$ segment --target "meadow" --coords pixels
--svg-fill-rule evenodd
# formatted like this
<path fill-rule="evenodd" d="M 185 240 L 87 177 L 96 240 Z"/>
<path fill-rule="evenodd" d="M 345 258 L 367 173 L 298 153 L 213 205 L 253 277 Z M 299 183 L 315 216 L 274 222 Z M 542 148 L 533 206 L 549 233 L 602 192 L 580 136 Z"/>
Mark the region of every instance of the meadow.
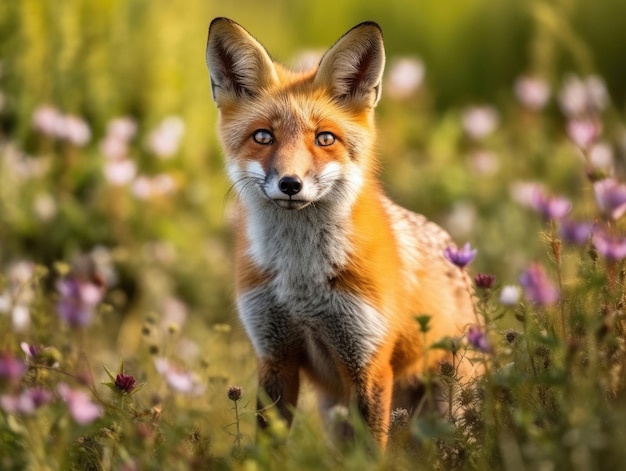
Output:
<path fill-rule="evenodd" d="M 626 100 L 623 21 L 626 5 L 622 0 L 432 1 L 409 6 L 399 1 L 241 2 L 137 0 L 24 0 L 0 3 L 0 470 L 403 469 L 610 470 L 626 468 L 626 318 L 624 313 L 626 268 Z M 291 432 L 277 426 L 269 443 L 255 443 L 255 355 L 238 321 L 233 301 L 230 218 L 233 195 L 224 173 L 204 56 L 207 26 L 215 16 L 228 16 L 242 24 L 285 64 L 306 64 L 359 21 L 377 20 L 385 34 L 387 66 L 377 118 L 381 174 L 387 192 L 396 201 L 435 220 L 450 231 L 461 248 L 468 242 L 476 253 L 466 269 L 474 282 L 479 316 L 462 337 L 442 339 L 431 347 L 474 357 L 485 365 L 486 376 L 473 388 L 464 387 L 452 365 L 445 364 L 426 381 L 438 381 L 460 395 L 444 416 L 426 414 L 409 419 L 405 410 L 394 411 L 389 452 L 377 453 L 355 414 L 338 409 L 337 420 L 354 422 L 355 443 L 329 443 L 321 427 L 312 396 L 307 391 Z M 428 313 L 416 313 L 416 323 L 428 330 Z"/>

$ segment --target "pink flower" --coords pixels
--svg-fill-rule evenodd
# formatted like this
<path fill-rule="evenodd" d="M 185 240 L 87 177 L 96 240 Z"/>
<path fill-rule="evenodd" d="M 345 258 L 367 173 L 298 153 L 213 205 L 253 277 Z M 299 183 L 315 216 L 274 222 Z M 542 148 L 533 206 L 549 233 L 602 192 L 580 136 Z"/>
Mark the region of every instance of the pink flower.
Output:
<path fill-rule="evenodd" d="M 468 108 L 463 112 L 462 119 L 463 128 L 469 137 L 476 139 L 481 139 L 492 133 L 498 124 L 499 118 L 497 111 L 492 106 L 473 106 Z"/>
<path fill-rule="evenodd" d="M 66 403 L 71 416 L 78 423 L 82 425 L 86 425 L 91 423 L 98 418 L 102 416 L 103 412 L 101 407 L 97 404 L 93 402 L 88 394 L 80 390 L 73 390 L 66 383 L 62 383 L 57 386 L 57 390 L 62 398 Z"/>
<path fill-rule="evenodd" d="M 154 131 L 150 135 L 148 141 L 148 145 L 151 151 L 155 153 L 158 157 L 164 159 L 171 158 L 178 150 L 185 128 L 183 120 L 176 116 L 171 116 L 164 119 Z"/>
<path fill-rule="evenodd" d="M 514 90 L 517 97 L 521 104 L 530 109 L 536 111 L 541 110 L 546 104 L 550 97 L 550 88 L 546 81 L 537 77 L 527 76 L 522 76 L 517 79 L 514 86 Z"/>
<path fill-rule="evenodd" d="M 0 380 L 5 380 L 13 384 L 17 384 L 28 369 L 27 365 L 22 361 L 9 352 L 0 352 Z"/>
<path fill-rule="evenodd" d="M 528 268 L 526 272 L 521 275 L 519 281 L 523 288 L 527 298 L 531 302 L 543 306 L 549 306 L 555 304 L 559 298 L 559 293 L 557 288 L 548 277 L 543 266 L 537 263 L 533 263 Z"/>
<path fill-rule="evenodd" d="M 419 88 L 423 81 L 425 73 L 425 68 L 423 63 L 420 59 L 413 57 L 405 57 L 396 59 L 391 62 L 387 77 L 386 92 L 391 98 L 400 100 L 408 98 L 414 94 Z"/>
<path fill-rule="evenodd" d="M 104 167 L 104 172 L 106 180 L 113 185 L 124 185 L 130 183 L 135 178 L 137 171 L 137 167 L 134 161 L 126 159 L 122 159 L 118 160 L 112 160 L 106 163 Z"/>
<path fill-rule="evenodd" d="M 567 124 L 567 133 L 569 137 L 575 145 L 584 150 L 589 149 L 599 136 L 601 132 L 601 126 L 599 122 L 588 119 L 572 119 Z"/>
<path fill-rule="evenodd" d="M 609 98 L 605 83 L 599 76 L 589 76 L 585 80 L 573 74 L 566 77 L 558 98 L 560 106 L 564 114 L 569 117 L 578 117 L 590 114 L 598 114 L 606 108 L 609 102 Z"/>
<path fill-rule="evenodd" d="M 27 415 L 33 414 L 36 410 L 52 401 L 52 394 L 48 391 L 38 388 L 34 388 L 25 391 L 18 395 L 4 395 L 0 397 L 0 405 L 7 413 L 15 413 Z"/>
<path fill-rule="evenodd" d="M 571 209 L 571 202 L 564 198 L 547 194 L 543 191 L 535 191 L 530 202 L 532 208 L 536 211 L 546 220 L 561 220 Z"/>
<path fill-rule="evenodd" d="M 183 371 L 174 365 L 167 359 L 163 357 L 159 357 L 154 360 L 156 369 L 163 377 L 170 388 L 176 391 L 193 395 L 198 395 L 203 393 L 205 389 L 205 385 L 201 383 L 192 372 L 187 372 Z"/>

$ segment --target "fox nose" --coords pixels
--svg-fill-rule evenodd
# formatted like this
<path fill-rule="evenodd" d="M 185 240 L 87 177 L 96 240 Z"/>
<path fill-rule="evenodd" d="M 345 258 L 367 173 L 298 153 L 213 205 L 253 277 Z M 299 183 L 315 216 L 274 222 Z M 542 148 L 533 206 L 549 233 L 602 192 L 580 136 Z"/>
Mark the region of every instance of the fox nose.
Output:
<path fill-rule="evenodd" d="M 279 189 L 284 193 L 290 196 L 297 194 L 302 188 L 302 182 L 299 177 L 290 175 L 282 177 L 279 181 Z"/>

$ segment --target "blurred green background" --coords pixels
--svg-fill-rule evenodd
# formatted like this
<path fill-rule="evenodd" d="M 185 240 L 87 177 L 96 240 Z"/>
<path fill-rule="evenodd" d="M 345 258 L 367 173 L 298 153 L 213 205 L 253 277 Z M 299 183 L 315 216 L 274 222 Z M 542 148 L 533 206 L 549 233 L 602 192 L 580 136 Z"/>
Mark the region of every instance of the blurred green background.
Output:
<path fill-rule="evenodd" d="M 446 225 L 461 242 L 470 240 L 480 253 L 474 270 L 494 272 L 501 282 L 514 282 L 522 266 L 546 248 L 535 242 L 542 223 L 510 199 L 512 181 L 541 179 L 551 190 L 576 200 L 588 193 L 577 150 L 567 140 L 555 96 L 567 73 L 600 75 L 606 83 L 612 104 L 608 116 L 618 116 L 624 110 L 626 66 L 624 59 L 626 4 L 623 0 L 519 0 L 327 1 L 306 1 L 84 0 L 19 0 L 0 3 L 0 140 L 3 163 L 0 178 L 0 261 L 6 265 L 22 258 L 49 265 L 104 247 L 117 275 L 109 300 L 120 314 L 113 327 L 158 311 L 169 295 L 183 300 L 199 323 L 233 322 L 229 219 L 229 194 L 215 131 L 216 108 L 211 100 L 204 53 L 208 23 L 216 16 L 230 16 L 251 31 L 275 57 L 289 64 L 304 50 L 324 50 L 355 23 L 373 19 L 383 27 L 389 61 L 402 56 L 420 56 L 427 73 L 418 91 L 402 101 L 385 97 L 378 109 L 379 145 L 386 188 L 397 201 Z M 156 197 L 138 197 L 129 185 L 111 185 L 103 175 L 104 158 L 101 144 L 112 118 L 128 116 L 138 125 L 129 153 L 141 176 L 168 175 L 175 190 Z M 44 104 L 85 120 L 91 132 L 89 142 L 78 146 L 44 135 L 33 127 L 33 113 Z M 553 97 L 542 113 L 524 111 L 513 95 L 513 82 L 523 74 L 533 74 L 549 83 Z M 159 160 L 146 143 L 151 131 L 171 115 L 184 122 L 184 136 L 173 158 Z M 498 111 L 497 131 L 478 142 L 467 138 L 461 125 L 463 108 L 486 103 Z M 605 125 L 605 134 L 619 166 L 624 154 L 623 129 L 616 118 Z M 471 157 L 478 150 L 488 151 L 496 170 L 477 171 Z M 15 169 L 17 164 L 44 169 L 24 177 Z M 54 210 L 43 218 L 36 210 L 43 198 Z M 573 211 L 582 217 L 590 212 L 584 201 Z M 133 344 L 135 322 L 123 344 Z"/>

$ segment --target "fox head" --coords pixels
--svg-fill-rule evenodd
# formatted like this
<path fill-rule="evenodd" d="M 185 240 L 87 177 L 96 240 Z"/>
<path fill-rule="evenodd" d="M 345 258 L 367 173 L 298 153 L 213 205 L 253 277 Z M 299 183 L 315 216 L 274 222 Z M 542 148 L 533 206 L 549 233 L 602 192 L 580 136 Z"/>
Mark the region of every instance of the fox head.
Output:
<path fill-rule="evenodd" d="M 306 72 L 293 72 L 274 62 L 261 44 L 237 23 L 225 18 L 217 18 L 210 24 L 206 53 L 213 98 L 219 109 L 219 132 L 225 155 L 227 172 L 236 190 L 245 203 L 273 204 L 285 209 L 302 209 L 314 202 L 316 206 L 352 201 L 375 172 L 373 111 L 380 97 L 382 75 L 385 61 L 382 34 L 378 24 L 371 22 L 361 23 L 344 34 L 322 57 L 317 68 Z"/>

